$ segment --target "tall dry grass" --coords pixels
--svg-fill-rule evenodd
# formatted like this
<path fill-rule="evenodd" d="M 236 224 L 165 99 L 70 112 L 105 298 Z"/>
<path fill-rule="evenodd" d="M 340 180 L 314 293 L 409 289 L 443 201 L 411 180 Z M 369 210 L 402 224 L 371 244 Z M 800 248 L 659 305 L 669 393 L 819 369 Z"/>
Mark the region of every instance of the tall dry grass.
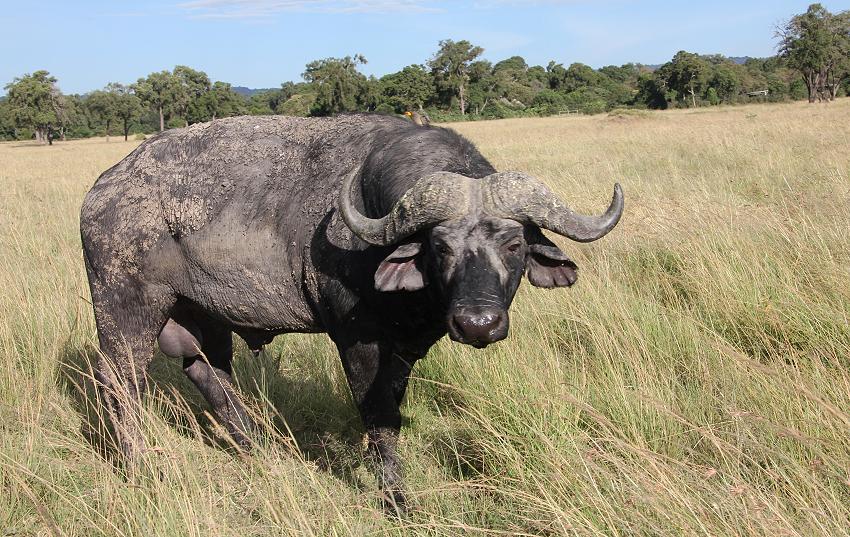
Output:
<path fill-rule="evenodd" d="M 99 405 L 86 377 L 97 347 L 77 235 L 77 213 L 82 196 L 98 174 L 135 147 L 135 143 L 91 141 L 36 147 L 26 144 L 0 144 L 0 468 L 0 530 L 6 535 L 660 535 L 841 535 L 850 533 L 850 290 L 847 285 L 850 262 L 850 99 L 827 106 L 785 105 L 456 124 L 501 169 L 519 169 L 539 175 L 578 209 L 591 212 L 606 204 L 614 179 L 622 182 L 627 196 L 626 215 L 615 232 L 593 245 L 562 244 L 580 266 L 580 282 L 571 290 L 545 291 L 523 285 L 513 307 L 510 339 L 483 352 L 442 341 L 416 368 L 406 402 L 402 445 L 414 509 L 404 522 L 381 514 L 374 480 L 362 464 L 360 429 L 337 358 L 324 336 L 283 336 L 257 361 L 239 346 L 238 379 L 264 424 L 259 450 L 247 459 L 234 455 L 178 364 L 158 355 L 152 367 L 153 388 L 145 409 L 145 432 L 152 447 L 149 476 L 126 481 L 109 462 Z"/>

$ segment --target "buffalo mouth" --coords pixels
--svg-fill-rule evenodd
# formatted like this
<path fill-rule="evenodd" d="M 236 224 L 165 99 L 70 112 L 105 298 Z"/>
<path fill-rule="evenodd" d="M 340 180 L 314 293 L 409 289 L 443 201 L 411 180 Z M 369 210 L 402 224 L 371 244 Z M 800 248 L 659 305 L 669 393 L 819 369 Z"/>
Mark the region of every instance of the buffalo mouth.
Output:
<path fill-rule="evenodd" d="M 505 339 L 508 333 L 509 321 L 508 314 L 505 309 L 490 307 L 466 307 L 453 309 L 449 314 L 447 320 L 449 337 L 454 341 L 482 349 L 491 344 Z"/>

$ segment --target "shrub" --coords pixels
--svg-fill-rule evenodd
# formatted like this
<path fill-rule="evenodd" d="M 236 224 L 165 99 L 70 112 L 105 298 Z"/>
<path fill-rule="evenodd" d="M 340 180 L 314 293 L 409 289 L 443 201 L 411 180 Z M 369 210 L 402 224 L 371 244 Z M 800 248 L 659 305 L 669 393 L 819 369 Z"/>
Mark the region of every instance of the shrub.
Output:
<path fill-rule="evenodd" d="M 563 95 L 551 89 L 542 89 L 535 97 L 531 105 L 542 115 L 549 115 L 557 113 L 565 108 L 565 99 Z"/>
<path fill-rule="evenodd" d="M 506 105 L 497 101 L 490 104 L 479 116 L 483 119 L 501 119 L 517 117 L 521 117 L 528 114 L 524 113 L 522 109 L 517 109 Z"/>
<path fill-rule="evenodd" d="M 604 90 L 597 88 L 584 87 L 576 90 L 565 95 L 564 99 L 566 107 L 570 109 L 575 109 L 585 114 L 597 114 L 607 111 L 607 95 L 604 94 Z"/>

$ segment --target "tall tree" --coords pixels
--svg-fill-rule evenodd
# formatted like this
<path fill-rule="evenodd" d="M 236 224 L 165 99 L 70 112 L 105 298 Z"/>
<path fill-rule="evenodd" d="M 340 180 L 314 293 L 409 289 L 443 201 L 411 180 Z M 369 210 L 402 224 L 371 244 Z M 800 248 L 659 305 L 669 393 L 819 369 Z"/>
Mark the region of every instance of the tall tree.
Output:
<path fill-rule="evenodd" d="M 732 102 L 738 94 L 744 82 L 744 73 L 746 72 L 744 67 L 736 64 L 726 58 L 723 58 L 713 66 L 708 83 L 709 87 L 714 89 L 719 100 L 726 102 Z"/>
<path fill-rule="evenodd" d="M 86 105 L 84 97 L 72 93 L 72 95 L 63 95 L 63 109 L 64 123 L 61 127 L 61 132 L 76 137 L 87 137 L 93 135 L 91 127 L 92 119 L 91 115 Z"/>
<path fill-rule="evenodd" d="M 561 63 L 558 63 L 553 60 L 549 62 L 546 68 L 547 77 L 549 88 L 556 91 L 560 91 L 564 88 L 567 75 L 567 71 Z"/>
<path fill-rule="evenodd" d="M 806 12 L 795 16 L 777 29 L 776 36 L 780 39 L 779 47 L 780 55 L 786 59 L 789 66 L 800 72 L 808 91 L 809 102 L 827 99 L 831 100 L 836 97 L 841 82 L 840 73 L 842 65 L 850 54 L 850 12 L 846 11 L 833 15 L 820 4 L 816 3 L 809 6 Z"/>
<path fill-rule="evenodd" d="M 458 96 L 460 112 L 463 116 L 466 112 L 466 94 L 470 76 L 470 65 L 484 52 L 483 48 L 472 45 L 469 41 L 463 40 L 455 42 L 451 39 L 439 41 L 439 49 L 428 63 L 436 80 L 437 85 Z"/>
<path fill-rule="evenodd" d="M 572 63 L 563 74 L 563 78 L 561 83 L 564 91 L 569 92 L 575 91 L 582 88 L 597 87 L 602 85 L 603 77 L 601 74 L 589 66 L 582 63 Z"/>
<path fill-rule="evenodd" d="M 668 105 L 666 95 L 664 82 L 658 76 L 654 76 L 650 73 L 643 73 L 638 77 L 637 84 L 637 92 L 635 96 L 635 102 L 646 106 L 653 109 L 666 109 Z"/>
<path fill-rule="evenodd" d="M 513 103 L 518 102 L 528 106 L 533 100 L 535 95 L 546 86 L 541 79 L 544 72 L 540 67 L 536 76 L 530 73 L 530 69 L 525 60 L 519 56 L 514 56 L 493 65 L 492 74 L 495 79 L 494 84 L 497 97 L 504 98 Z"/>
<path fill-rule="evenodd" d="M 39 143 L 47 143 L 52 144 L 52 132 L 58 128 L 64 139 L 64 127 L 67 119 L 64 109 L 64 99 L 57 85 L 57 79 L 44 70 L 40 70 L 30 74 L 26 74 L 5 86 L 7 93 L 8 104 L 15 122 L 19 126 L 32 128 Z"/>
<path fill-rule="evenodd" d="M 17 129 L 10 105 L 7 98 L 3 97 L 0 97 L 0 140 L 12 140 L 17 138 Z"/>
<path fill-rule="evenodd" d="M 142 108 L 140 99 L 135 94 L 132 87 L 117 83 L 110 83 L 107 87 L 107 91 L 114 96 L 114 114 L 122 123 L 122 131 L 124 136 L 124 140 L 127 141 L 130 128 L 133 122 L 139 118 Z"/>
<path fill-rule="evenodd" d="M 229 83 L 216 81 L 207 92 L 202 94 L 192 102 L 186 118 L 192 122 L 208 121 L 223 117 L 227 117 L 247 113 L 247 104 L 245 99 L 234 91 Z"/>
<path fill-rule="evenodd" d="M 483 114 L 490 102 L 502 96 L 503 89 L 499 84 L 504 81 L 494 73 L 492 64 L 486 60 L 477 60 L 469 64 L 466 97 L 466 105 L 470 110 L 474 110 L 476 114 Z"/>
<path fill-rule="evenodd" d="M 698 55 L 684 51 L 679 51 L 670 62 L 666 63 L 658 70 L 657 74 L 667 87 L 677 92 L 680 99 L 685 100 L 689 97 L 693 108 L 697 106 L 696 98 L 706 87 L 710 71 L 710 65 Z"/>
<path fill-rule="evenodd" d="M 357 111 L 360 104 L 365 106 L 369 91 L 367 78 L 357 70 L 357 66 L 367 64 L 366 58 L 359 54 L 342 58 L 330 58 L 313 61 L 306 66 L 303 78 L 315 87 L 317 95 L 311 112 L 315 115 L 329 115 L 342 112 Z"/>
<path fill-rule="evenodd" d="M 175 91 L 174 107 L 176 114 L 184 120 L 185 126 L 189 126 L 189 110 L 195 102 L 211 90 L 211 84 L 208 75 L 202 71 L 198 71 L 186 66 L 178 65 L 173 69 L 173 76 L 176 84 Z"/>
<path fill-rule="evenodd" d="M 165 117 L 175 105 L 181 90 L 180 85 L 176 78 L 169 71 L 165 70 L 164 71 L 152 73 L 145 78 L 140 78 L 133 87 L 135 93 L 144 105 L 149 107 L 158 113 L 159 117 L 159 130 L 164 132 L 165 126 Z"/>
<path fill-rule="evenodd" d="M 434 78 L 422 65 L 411 65 L 403 68 L 400 72 L 387 75 L 380 79 L 383 97 L 398 113 L 415 110 L 422 110 L 425 104 L 434 95 Z"/>
<path fill-rule="evenodd" d="M 106 141 L 109 141 L 110 128 L 116 117 L 117 100 L 114 92 L 102 90 L 97 90 L 90 93 L 85 101 L 86 106 L 91 114 L 105 125 L 105 129 Z"/>

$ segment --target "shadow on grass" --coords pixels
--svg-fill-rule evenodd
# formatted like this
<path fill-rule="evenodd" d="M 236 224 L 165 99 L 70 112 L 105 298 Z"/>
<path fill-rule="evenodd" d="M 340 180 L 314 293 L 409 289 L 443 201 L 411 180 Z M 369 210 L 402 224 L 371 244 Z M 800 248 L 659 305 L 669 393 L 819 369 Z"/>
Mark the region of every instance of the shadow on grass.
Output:
<path fill-rule="evenodd" d="M 361 445 L 363 426 L 350 398 L 342 398 L 335 394 L 330 379 L 323 383 L 298 377 L 298 370 L 284 375 L 280 369 L 280 359 L 265 352 L 256 358 L 240 355 L 234 357 L 234 377 L 242 392 L 247 405 L 259 413 L 273 416 L 266 424 L 273 429 L 263 436 L 281 441 L 294 440 L 302 457 L 358 490 L 369 490 L 375 484 L 366 484 L 358 476 L 358 470 L 364 463 L 364 454 Z M 118 467 L 119 451 L 94 381 L 94 369 L 99 358 L 99 350 L 90 344 L 81 348 L 68 344 L 60 356 L 60 375 L 57 382 L 81 418 L 81 432 L 97 454 Z M 184 436 L 197 438 L 192 432 L 200 428 L 202 441 L 209 446 L 237 454 L 228 439 L 221 436 L 221 427 L 211 420 L 212 409 L 184 374 L 180 362 L 157 353 L 150 365 L 148 373 L 148 396 L 154 394 L 162 399 L 172 408 L 187 408 L 191 414 L 167 411 L 160 417 Z M 196 419 L 197 426 L 189 422 Z"/>
<path fill-rule="evenodd" d="M 86 344 L 82 349 L 70 344 L 66 344 L 59 358 L 59 375 L 57 381 L 58 386 L 69 399 L 73 408 L 81 416 L 81 434 L 101 457 L 113 463 L 117 461 L 117 446 L 111 431 L 102 417 L 105 413 L 94 385 L 93 368 L 98 358 L 98 349 Z"/>

